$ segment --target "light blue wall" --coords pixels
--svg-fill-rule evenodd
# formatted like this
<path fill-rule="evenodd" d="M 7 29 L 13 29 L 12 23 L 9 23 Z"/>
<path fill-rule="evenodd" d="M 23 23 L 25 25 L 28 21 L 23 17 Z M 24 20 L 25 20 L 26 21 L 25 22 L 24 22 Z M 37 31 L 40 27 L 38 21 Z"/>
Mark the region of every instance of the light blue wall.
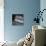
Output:
<path fill-rule="evenodd" d="M 41 20 L 40 25 L 41 25 L 46 27 L 46 10 L 43 12 L 42 18 L 43 16 L 43 23 Z M 46 9 L 46 4 L 46 0 L 41 0 L 40 3 L 40 10 L 43 11 L 41 10 Z"/>
<path fill-rule="evenodd" d="M 31 29 L 32 25 L 32 21 L 35 16 L 36 18 L 36 16 L 35 12 L 39 10 L 37 9 L 40 9 L 40 1 L 38 0 L 7 0 L 3 1 L 5 2 L 4 6 L 5 4 L 4 11 L 4 21 L 5 19 L 4 23 L 5 22 L 4 24 L 5 28 L 4 26 L 5 30 L 4 28 L 5 32 L 4 35 L 5 33 L 5 40 L 12 41 L 17 41 L 21 38 L 25 36 Z M 24 25 L 22 26 L 13 26 L 12 23 L 12 15 L 13 13 L 18 14 L 24 14 Z"/>

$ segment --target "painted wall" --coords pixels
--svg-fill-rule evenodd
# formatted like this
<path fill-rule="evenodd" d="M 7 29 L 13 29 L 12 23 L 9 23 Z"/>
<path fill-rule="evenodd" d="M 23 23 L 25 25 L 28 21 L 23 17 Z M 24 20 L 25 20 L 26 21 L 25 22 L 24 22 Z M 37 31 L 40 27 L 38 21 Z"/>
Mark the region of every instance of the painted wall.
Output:
<path fill-rule="evenodd" d="M 0 42 L 3 42 L 4 40 L 4 0 L 0 0 Z"/>
<path fill-rule="evenodd" d="M 41 11 L 44 9 L 46 9 L 46 0 L 41 0 L 40 3 L 40 7 Z M 46 11 L 44 11 L 42 16 L 44 20 L 43 19 L 43 23 L 41 20 L 40 25 L 46 26 L 46 19 L 45 21 L 46 17 Z"/>
<path fill-rule="evenodd" d="M 10 41 L 17 41 L 21 38 L 25 36 L 30 30 L 31 32 L 32 26 L 32 22 L 34 18 L 35 16 L 36 18 L 36 16 L 35 12 L 39 11 L 40 7 L 40 0 L 5 0 L 4 3 L 5 1 L 4 6 L 5 4 L 4 9 L 4 21 L 5 19 L 4 24 L 4 29 L 5 27 L 4 32 L 5 36 L 5 40 Z M 24 14 L 24 25 L 22 26 L 15 26 L 17 25 L 13 26 L 12 23 L 12 16 L 13 12 L 15 14 Z"/>

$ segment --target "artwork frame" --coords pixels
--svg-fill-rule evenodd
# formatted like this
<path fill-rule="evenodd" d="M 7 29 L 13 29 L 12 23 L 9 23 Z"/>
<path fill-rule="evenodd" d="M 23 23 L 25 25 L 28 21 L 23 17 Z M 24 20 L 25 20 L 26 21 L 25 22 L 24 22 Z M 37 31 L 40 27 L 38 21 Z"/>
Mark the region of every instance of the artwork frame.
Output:
<path fill-rule="evenodd" d="M 12 25 L 24 25 L 24 14 L 12 14 Z"/>

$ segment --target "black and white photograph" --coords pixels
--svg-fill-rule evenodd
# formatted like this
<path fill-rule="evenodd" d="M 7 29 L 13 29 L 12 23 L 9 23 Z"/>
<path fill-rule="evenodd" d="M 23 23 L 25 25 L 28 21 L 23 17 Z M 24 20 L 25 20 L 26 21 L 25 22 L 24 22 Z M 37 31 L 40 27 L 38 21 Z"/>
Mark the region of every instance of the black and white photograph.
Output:
<path fill-rule="evenodd" d="M 24 15 L 22 14 L 12 14 L 12 25 L 24 25 Z"/>

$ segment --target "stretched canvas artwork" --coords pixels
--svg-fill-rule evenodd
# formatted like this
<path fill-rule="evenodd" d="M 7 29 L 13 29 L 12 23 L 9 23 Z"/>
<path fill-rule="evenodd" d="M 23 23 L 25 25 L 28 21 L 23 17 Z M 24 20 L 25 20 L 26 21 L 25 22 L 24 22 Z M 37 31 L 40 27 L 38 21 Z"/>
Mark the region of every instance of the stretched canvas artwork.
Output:
<path fill-rule="evenodd" d="M 22 14 L 12 14 L 12 25 L 24 25 L 24 15 Z"/>

